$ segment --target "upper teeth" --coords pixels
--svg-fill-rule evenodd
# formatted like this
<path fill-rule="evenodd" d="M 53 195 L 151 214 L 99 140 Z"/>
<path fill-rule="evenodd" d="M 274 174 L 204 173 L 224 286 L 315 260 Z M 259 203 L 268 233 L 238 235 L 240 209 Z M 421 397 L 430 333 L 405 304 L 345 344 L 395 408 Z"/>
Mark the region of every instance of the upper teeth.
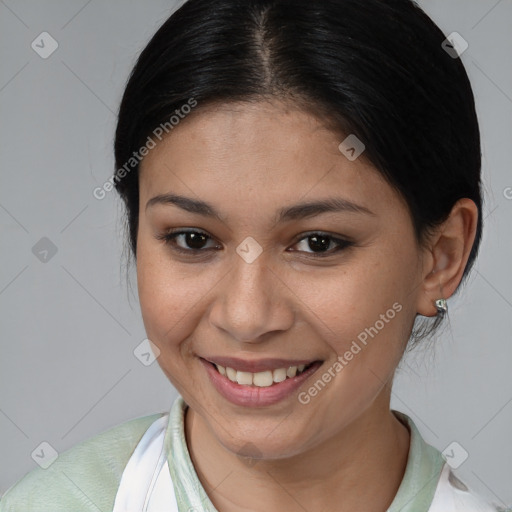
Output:
<path fill-rule="evenodd" d="M 260 387 L 266 387 L 271 386 L 274 382 L 277 383 L 281 382 L 288 378 L 294 377 L 298 372 L 302 372 L 306 365 L 293 366 L 260 372 L 255 373 L 243 371 L 238 371 L 232 368 L 215 364 L 218 371 L 232 381 L 242 385 L 254 385 Z"/>

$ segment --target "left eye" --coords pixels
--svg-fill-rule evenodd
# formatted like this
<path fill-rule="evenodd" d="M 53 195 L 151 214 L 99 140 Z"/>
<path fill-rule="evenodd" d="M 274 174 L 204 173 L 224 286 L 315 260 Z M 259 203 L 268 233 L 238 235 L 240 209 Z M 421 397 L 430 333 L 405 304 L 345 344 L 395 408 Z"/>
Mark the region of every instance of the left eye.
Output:
<path fill-rule="evenodd" d="M 207 241 L 214 239 L 202 231 L 189 230 L 185 231 L 180 231 L 168 232 L 161 235 L 157 235 L 156 239 L 163 240 L 174 251 L 181 253 L 186 253 L 191 254 L 209 251 L 220 247 L 214 244 L 213 247 L 204 247 Z M 294 245 L 305 244 L 308 248 L 314 250 L 308 254 L 313 254 L 318 257 L 328 256 L 343 249 L 353 245 L 353 242 L 327 234 L 318 232 L 314 232 L 300 238 Z M 335 249 L 329 249 L 333 243 Z M 298 252 L 309 252 L 300 249 Z M 180 241 L 184 246 L 177 243 Z"/>
<path fill-rule="evenodd" d="M 314 255 L 322 257 L 324 254 L 328 256 L 354 244 L 352 242 L 326 234 L 320 233 L 312 233 L 300 239 L 296 244 L 304 243 L 308 248 L 317 250 L 320 252 L 313 251 Z M 334 250 L 328 250 L 332 243 L 335 247 Z M 309 239 L 309 243 L 305 241 Z"/>

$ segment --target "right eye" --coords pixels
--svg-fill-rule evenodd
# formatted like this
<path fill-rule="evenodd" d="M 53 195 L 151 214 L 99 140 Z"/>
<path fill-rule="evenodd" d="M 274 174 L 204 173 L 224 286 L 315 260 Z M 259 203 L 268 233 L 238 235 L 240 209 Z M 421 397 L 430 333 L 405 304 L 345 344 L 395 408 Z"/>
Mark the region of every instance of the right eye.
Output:
<path fill-rule="evenodd" d="M 177 229 L 175 230 L 169 231 L 161 235 L 157 235 L 156 238 L 165 242 L 172 250 L 182 254 L 188 254 L 193 256 L 199 253 L 210 251 L 212 247 L 204 249 L 203 247 L 208 240 L 214 240 L 208 235 L 202 231 Z M 181 242 L 181 247 L 177 242 Z M 218 247 L 217 245 L 212 248 Z"/>

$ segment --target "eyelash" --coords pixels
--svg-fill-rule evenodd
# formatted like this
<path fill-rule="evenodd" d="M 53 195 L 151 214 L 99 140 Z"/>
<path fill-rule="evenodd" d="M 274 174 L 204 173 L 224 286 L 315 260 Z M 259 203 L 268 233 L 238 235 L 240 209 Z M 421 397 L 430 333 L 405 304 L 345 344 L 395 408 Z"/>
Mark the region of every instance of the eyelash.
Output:
<path fill-rule="evenodd" d="M 193 256 L 200 255 L 200 253 L 207 252 L 215 248 L 203 249 L 184 249 L 176 245 L 175 239 L 179 236 L 191 233 L 199 235 L 204 235 L 209 241 L 214 239 L 204 232 L 196 230 L 177 230 L 175 231 L 171 231 L 155 237 L 159 240 L 163 240 L 174 252 Z M 319 235 L 339 245 L 334 250 L 330 250 L 323 253 L 306 252 L 306 254 L 311 255 L 315 258 L 325 258 L 331 256 L 335 253 L 354 245 L 354 242 L 336 237 L 323 232 L 309 232 L 309 233 L 296 240 L 293 245 L 295 245 L 300 242 L 316 235 Z M 305 251 L 296 251 L 300 253 Z"/>

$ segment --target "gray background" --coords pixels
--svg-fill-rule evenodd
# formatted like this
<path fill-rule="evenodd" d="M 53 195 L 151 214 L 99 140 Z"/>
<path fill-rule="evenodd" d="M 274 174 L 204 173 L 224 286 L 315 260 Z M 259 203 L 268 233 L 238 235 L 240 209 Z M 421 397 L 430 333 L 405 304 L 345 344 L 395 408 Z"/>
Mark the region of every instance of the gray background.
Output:
<path fill-rule="evenodd" d="M 112 143 L 116 112 L 124 83 L 139 51 L 177 4 L 161 0 L 141 1 L 24 1 L 0 0 L 0 151 L 1 157 L 0 218 L 2 257 L 0 269 L 1 358 L 0 363 L 0 493 L 36 465 L 30 454 L 44 439 L 60 452 L 97 433 L 132 418 L 169 409 L 176 393 L 156 363 L 145 367 L 132 353 L 146 336 L 140 314 L 133 271 L 131 288 L 126 284 L 122 257 L 121 204 L 112 192 L 101 202 L 91 192 L 114 172 Z M 512 204 L 511 142 L 512 132 L 511 0 L 430 0 L 419 3 L 447 34 L 457 30 L 470 44 L 462 58 L 474 87 L 483 141 L 483 173 L 485 185 L 485 227 L 480 257 L 465 289 L 449 302 L 449 324 L 434 340 L 434 348 L 421 348 L 406 360 L 395 384 L 392 407 L 410 414 L 429 443 L 442 450 L 455 440 L 470 454 L 457 474 L 476 490 L 503 505 L 511 505 L 512 427 L 512 332 L 511 220 Z M 45 30 L 59 42 L 57 51 L 44 60 L 30 47 L 33 40 Z M 42 237 L 50 238 L 58 251 L 42 263 L 31 250 Z"/>

